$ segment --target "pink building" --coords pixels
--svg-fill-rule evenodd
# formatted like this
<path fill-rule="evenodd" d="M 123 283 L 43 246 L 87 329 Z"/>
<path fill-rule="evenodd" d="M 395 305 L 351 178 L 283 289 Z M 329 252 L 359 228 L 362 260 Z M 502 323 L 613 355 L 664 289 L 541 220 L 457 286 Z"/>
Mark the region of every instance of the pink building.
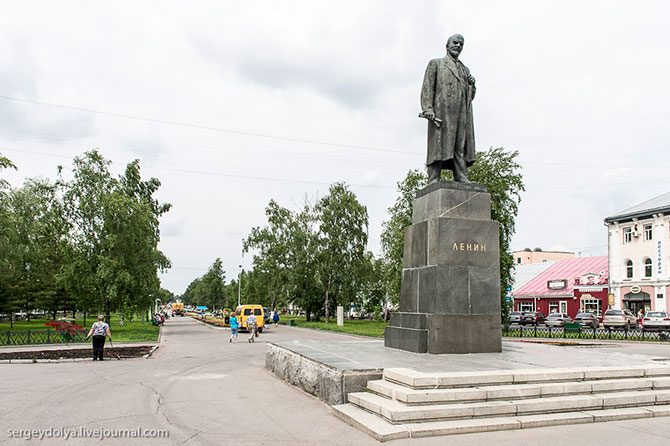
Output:
<path fill-rule="evenodd" d="M 572 318 L 580 311 L 594 312 L 600 316 L 608 306 L 608 256 L 577 258 L 552 262 L 545 268 L 540 269 L 535 265 L 516 265 L 515 277 L 524 278 L 512 291 L 514 310 L 519 311 L 539 311 L 546 315 L 555 312 L 568 313 Z M 527 269 L 535 274 L 529 277 L 523 269 Z"/>

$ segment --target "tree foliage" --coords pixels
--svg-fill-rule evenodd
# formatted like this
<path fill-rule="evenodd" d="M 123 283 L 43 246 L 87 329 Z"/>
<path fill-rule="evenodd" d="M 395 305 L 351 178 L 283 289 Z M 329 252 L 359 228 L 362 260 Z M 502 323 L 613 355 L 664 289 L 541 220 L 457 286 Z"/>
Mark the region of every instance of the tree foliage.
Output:
<path fill-rule="evenodd" d="M 272 308 L 291 303 L 304 309 L 309 319 L 323 315 L 328 319 L 337 305 L 348 305 L 361 300 L 369 278 L 367 263 L 371 256 L 366 255 L 368 220 L 367 210 L 344 183 L 335 183 L 330 188 L 328 194 L 313 205 L 306 203 L 300 211 L 294 212 L 281 206 L 272 199 L 266 208 L 267 226 L 253 228 L 244 242 L 244 252 L 253 252 L 253 270 L 247 283 L 247 289 L 256 293 L 254 297 L 260 302 L 268 302 Z"/>
<path fill-rule="evenodd" d="M 156 179 L 142 180 L 138 160 L 128 164 L 123 174 L 115 178 L 109 171 L 110 163 L 96 149 L 74 159 L 72 180 L 28 180 L 21 188 L 11 188 L 6 192 L 0 191 L 0 249 L 4 272 L 0 279 L 0 304 L 11 313 L 16 307 L 24 310 L 43 309 L 52 312 L 65 309 L 103 312 L 108 315 L 114 311 L 133 313 L 150 308 L 160 289 L 157 273 L 169 267 L 169 259 L 157 248 L 160 240 L 159 219 L 171 206 L 160 203 L 153 197 L 161 183 Z M 7 159 L 0 157 L 0 167 L 12 167 Z"/>
<path fill-rule="evenodd" d="M 347 304 L 356 300 L 356 295 L 364 285 L 365 275 L 361 274 L 365 269 L 365 252 L 368 236 L 368 216 L 366 207 L 359 203 L 355 195 L 342 183 L 334 183 L 329 190 L 329 194 L 321 199 L 315 207 L 315 217 L 318 223 L 318 277 L 324 294 L 324 308 L 326 323 L 335 306 L 339 304 Z"/>

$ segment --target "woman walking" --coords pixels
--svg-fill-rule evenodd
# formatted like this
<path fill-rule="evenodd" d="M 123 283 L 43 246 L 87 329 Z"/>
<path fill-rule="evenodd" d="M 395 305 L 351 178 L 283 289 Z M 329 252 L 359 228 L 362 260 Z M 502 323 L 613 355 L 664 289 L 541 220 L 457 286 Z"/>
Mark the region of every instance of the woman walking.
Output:
<path fill-rule="evenodd" d="M 231 328 L 231 335 L 229 341 L 229 342 L 233 342 L 234 339 L 237 339 L 239 327 L 239 322 L 236 316 L 236 312 L 233 312 L 229 320 L 229 324 Z"/>
<path fill-rule="evenodd" d="M 110 326 L 103 320 L 105 319 L 104 315 L 99 315 L 96 322 L 92 326 L 88 333 L 87 338 L 92 336 L 93 356 L 94 361 L 98 359 L 102 362 L 104 355 L 104 344 L 107 336 L 111 337 Z"/>

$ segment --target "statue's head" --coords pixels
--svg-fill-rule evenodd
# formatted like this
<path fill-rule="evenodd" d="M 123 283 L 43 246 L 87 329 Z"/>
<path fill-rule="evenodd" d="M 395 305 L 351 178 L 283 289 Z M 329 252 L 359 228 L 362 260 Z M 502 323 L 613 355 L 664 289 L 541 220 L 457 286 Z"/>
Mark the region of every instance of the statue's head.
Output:
<path fill-rule="evenodd" d="M 450 37 L 449 38 L 446 45 L 448 53 L 454 58 L 458 58 L 463 48 L 464 44 L 464 40 L 463 36 L 459 34 L 455 34 Z"/>

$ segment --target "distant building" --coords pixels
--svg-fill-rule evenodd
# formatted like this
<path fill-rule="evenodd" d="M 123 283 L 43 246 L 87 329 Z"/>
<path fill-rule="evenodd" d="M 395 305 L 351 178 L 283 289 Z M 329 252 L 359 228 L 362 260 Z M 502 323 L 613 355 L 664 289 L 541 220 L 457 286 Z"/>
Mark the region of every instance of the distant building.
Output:
<path fill-rule="evenodd" d="M 560 251 L 553 250 L 545 251 L 539 248 L 532 250 L 529 248 L 519 251 L 515 251 L 512 253 L 515 264 L 520 265 L 533 264 L 552 261 L 571 259 L 576 257 L 574 252 Z"/>
<path fill-rule="evenodd" d="M 670 283 L 670 275 L 668 269 L 668 256 L 665 251 L 670 241 L 670 192 L 619 212 L 604 219 L 608 230 L 610 291 L 613 295 L 612 306 L 616 308 L 628 308 L 635 312 L 642 308 L 649 310 L 667 311 L 669 307 L 667 303 Z"/>
<path fill-rule="evenodd" d="M 593 312 L 601 317 L 608 304 L 608 256 L 596 256 L 554 261 L 549 261 L 538 264 L 517 265 L 514 272 L 515 284 L 511 294 L 513 301 L 513 308 L 517 311 L 540 311 L 545 315 L 555 312 L 566 313 L 573 317 L 579 312 L 584 311 Z"/>

